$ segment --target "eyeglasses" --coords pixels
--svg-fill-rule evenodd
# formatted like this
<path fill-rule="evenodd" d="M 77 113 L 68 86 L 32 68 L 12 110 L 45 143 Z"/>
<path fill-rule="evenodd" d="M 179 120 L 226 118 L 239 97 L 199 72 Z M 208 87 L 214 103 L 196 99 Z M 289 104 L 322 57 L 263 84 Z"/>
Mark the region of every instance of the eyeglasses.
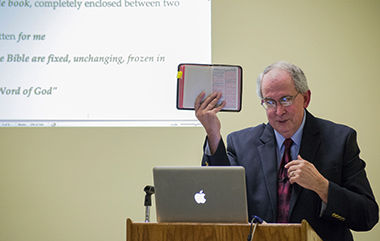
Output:
<path fill-rule="evenodd" d="M 286 96 L 282 97 L 277 101 L 273 99 L 269 98 L 264 98 L 261 100 L 261 104 L 266 110 L 271 109 L 276 109 L 278 102 L 281 106 L 285 107 L 289 106 L 293 104 L 293 100 L 296 98 L 299 93 L 299 91 L 296 95 L 292 96 Z"/>

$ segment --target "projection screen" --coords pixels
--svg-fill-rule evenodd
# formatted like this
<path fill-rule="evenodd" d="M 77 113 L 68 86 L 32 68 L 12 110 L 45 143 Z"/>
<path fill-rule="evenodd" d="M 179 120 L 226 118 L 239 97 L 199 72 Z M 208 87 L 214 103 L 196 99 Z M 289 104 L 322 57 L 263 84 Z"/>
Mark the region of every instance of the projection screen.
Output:
<path fill-rule="evenodd" d="M 180 111 L 176 109 L 176 83 L 177 67 L 179 63 L 211 63 L 211 0 L 161 0 L 155 1 L 141 0 L 0 0 L 0 126 L 167 126 L 199 126 L 192 111 Z"/>

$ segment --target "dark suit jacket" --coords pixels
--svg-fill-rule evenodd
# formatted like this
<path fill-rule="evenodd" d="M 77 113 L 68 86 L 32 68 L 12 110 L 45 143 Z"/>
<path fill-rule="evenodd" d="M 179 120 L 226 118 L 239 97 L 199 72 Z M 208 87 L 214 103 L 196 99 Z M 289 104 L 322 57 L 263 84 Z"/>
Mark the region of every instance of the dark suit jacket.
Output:
<path fill-rule="evenodd" d="M 365 172 L 365 162 L 359 158 L 359 150 L 356 139 L 356 131 L 346 126 L 336 124 L 329 121 L 316 118 L 306 111 L 306 120 L 303 132 L 300 153 L 302 158 L 311 162 L 325 178 L 329 180 L 328 201 L 325 211 L 321 214 L 321 200 L 315 192 L 303 188 L 297 184 L 292 184 L 292 193 L 290 207 L 290 223 L 300 223 L 302 219 L 306 219 L 323 240 L 346 241 L 353 240 L 350 230 L 361 231 L 370 230 L 378 221 L 378 207 L 373 194 Z M 227 151 L 222 139 L 215 154 L 211 156 L 203 155 L 202 165 L 237 165 L 245 167 L 247 186 L 248 210 L 249 216 L 256 215 L 268 222 L 276 222 L 277 212 L 277 166 L 276 142 L 273 128 L 268 124 L 262 124 L 255 127 L 244 129 L 230 134 L 227 138 Z"/>

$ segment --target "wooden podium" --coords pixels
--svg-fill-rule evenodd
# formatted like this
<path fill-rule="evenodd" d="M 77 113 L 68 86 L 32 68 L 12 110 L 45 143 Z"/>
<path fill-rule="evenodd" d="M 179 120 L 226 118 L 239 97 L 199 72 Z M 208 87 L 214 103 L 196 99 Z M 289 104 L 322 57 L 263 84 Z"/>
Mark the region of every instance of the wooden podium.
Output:
<path fill-rule="evenodd" d="M 213 223 L 134 223 L 128 217 L 127 222 L 127 241 L 246 241 L 250 230 L 250 224 L 235 224 Z M 257 226 L 253 240 L 256 241 L 322 241 L 319 237 L 307 222 L 304 219 L 301 224 L 261 224 Z"/>

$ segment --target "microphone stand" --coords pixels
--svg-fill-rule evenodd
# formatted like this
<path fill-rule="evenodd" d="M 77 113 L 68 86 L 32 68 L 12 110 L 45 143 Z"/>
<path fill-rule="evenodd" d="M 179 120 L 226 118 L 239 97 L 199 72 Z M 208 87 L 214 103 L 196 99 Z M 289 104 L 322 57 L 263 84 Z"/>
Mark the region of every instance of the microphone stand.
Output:
<path fill-rule="evenodd" d="M 146 186 L 145 186 L 144 190 L 146 194 L 145 197 L 144 203 L 145 209 L 145 222 L 150 222 L 150 213 L 151 199 L 151 195 L 155 193 L 155 191 L 154 186 L 148 186 L 150 185 Z"/>

